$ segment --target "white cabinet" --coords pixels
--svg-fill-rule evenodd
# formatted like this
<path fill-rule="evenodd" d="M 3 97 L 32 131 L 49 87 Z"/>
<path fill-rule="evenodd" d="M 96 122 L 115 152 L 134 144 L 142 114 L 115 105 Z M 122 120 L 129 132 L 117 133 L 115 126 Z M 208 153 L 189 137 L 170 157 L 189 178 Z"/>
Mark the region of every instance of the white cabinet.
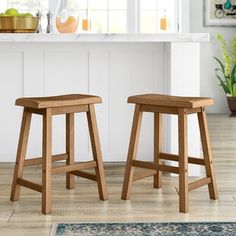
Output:
<path fill-rule="evenodd" d="M 52 40 L 39 42 L 30 41 L 22 36 L 16 36 L 17 42 L 8 42 L 5 35 L 0 37 L 0 69 L 1 73 L 0 90 L 1 111 L 0 122 L 1 126 L 0 139 L 0 155 L 1 161 L 15 161 L 15 156 L 21 117 L 21 109 L 14 106 L 14 99 L 23 96 L 45 96 L 72 93 L 86 93 L 98 95 L 103 98 L 103 103 L 96 106 L 101 142 L 105 161 L 126 161 L 134 105 L 126 103 L 128 96 L 145 93 L 160 93 L 178 95 L 199 95 L 199 62 L 200 40 L 189 40 L 179 36 L 171 41 L 169 36 L 166 41 L 162 36 L 155 41 L 153 36 L 150 36 L 150 43 L 146 35 L 145 40 L 134 40 L 131 36 L 127 36 L 127 43 L 120 35 L 114 43 L 115 35 L 111 36 L 110 42 L 105 36 L 103 41 L 100 37 L 97 43 L 92 36 L 87 36 L 89 40 L 81 39 L 64 41 L 59 41 L 56 35 L 57 42 L 52 42 Z M 91 154 L 85 114 L 77 114 L 76 119 L 76 160 L 81 161 L 91 158 Z M 153 150 L 153 115 L 148 113 L 144 115 L 138 154 L 138 158 L 145 160 L 152 160 Z M 63 116 L 58 116 L 53 118 L 53 152 L 56 154 L 64 151 L 65 130 L 64 125 L 65 121 Z M 41 156 L 41 118 L 35 115 L 33 120 L 28 152 L 29 156 Z M 166 123 L 165 129 L 166 133 L 166 140 L 165 150 L 176 152 L 177 129 L 175 119 L 169 118 Z M 190 152 L 200 154 L 199 137 L 192 132 L 197 132 L 196 120 L 191 120 L 190 125 L 190 135 L 193 140 L 190 144 Z M 198 174 L 199 170 L 194 168 L 193 173 Z M 207 41 L 205 35 L 203 41 Z"/>

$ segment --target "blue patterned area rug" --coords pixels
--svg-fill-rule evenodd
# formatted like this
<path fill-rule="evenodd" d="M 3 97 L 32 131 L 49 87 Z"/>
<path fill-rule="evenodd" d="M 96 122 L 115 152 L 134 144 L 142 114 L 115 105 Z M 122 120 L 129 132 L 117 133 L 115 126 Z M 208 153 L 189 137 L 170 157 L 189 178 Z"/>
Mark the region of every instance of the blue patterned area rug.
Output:
<path fill-rule="evenodd" d="M 161 236 L 166 236 L 179 235 L 183 236 L 187 235 L 194 236 L 216 236 L 220 235 L 227 236 L 236 236 L 236 222 L 205 222 L 183 223 L 178 223 L 173 223 L 55 223 L 52 230 L 51 236 L 148 236 L 152 236 L 156 235 Z"/>

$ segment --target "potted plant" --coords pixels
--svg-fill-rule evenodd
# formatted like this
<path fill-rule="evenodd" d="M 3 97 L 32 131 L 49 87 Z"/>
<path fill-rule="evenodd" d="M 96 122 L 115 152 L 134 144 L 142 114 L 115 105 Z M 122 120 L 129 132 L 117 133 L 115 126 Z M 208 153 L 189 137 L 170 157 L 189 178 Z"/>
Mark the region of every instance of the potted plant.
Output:
<path fill-rule="evenodd" d="M 223 36 L 221 35 L 217 35 L 217 39 L 219 42 L 221 47 L 223 60 L 218 59 L 220 58 L 214 57 L 217 62 L 219 63 L 219 67 L 215 69 L 216 73 L 216 76 L 220 83 L 220 85 L 223 89 L 226 94 L 229 108 L 231 112 L 231 116 L 236 116 L 236 37 L 235 35 L 232 41 L 231 53 Z"/>

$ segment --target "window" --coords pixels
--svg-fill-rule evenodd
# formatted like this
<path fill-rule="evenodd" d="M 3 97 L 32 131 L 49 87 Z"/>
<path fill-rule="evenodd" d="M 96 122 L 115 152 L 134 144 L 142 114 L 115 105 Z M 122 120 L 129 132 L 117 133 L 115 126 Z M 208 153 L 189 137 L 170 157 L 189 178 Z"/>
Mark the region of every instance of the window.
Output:
<path fill-rule="evenodd" d="M 48 0 L 19 0 L 21 1 L 15 0 L 1 0 L 0 6 L 0 10 L 3 11 L 4 11 L 8 8 L 16 8 L 18 11 L 23 12 L 31 12 L 35 14 L 38 10 L 42 12 L 45 15 L 48 10 Z"/>
<path fill-rule="evenodd" d="M 179 1 L 177 0 L 140 0 L 140 32 L 143 33 L 153 33 L 172 32 L 170 33 L 178 32 L 178 20 L 179 16 L 178 12 L 179 6 Z"/>
<path fill-rule="evenodd" d="M 49 6 L 48 8 L 49 3 L 48 0 L 19 0 L 0 0 L 1 2 L 0 7 L 0 11 L 2 12 L 9 8 L 14 8 L 23 13 L 29 12 L 35 14 L 36 14 L 38 10 L 42 13 L 42 25 L 46 27 L 46 14 L 48 10 Z"/>
<path fill-rule="evenodd" d="M 8 0 L 7 3 L 7 8 L 15 8 L 20 11 L 25 12 L 32 12 L 36 13 L 39 10 L 43 12 L 46 12 L 48 8 L 48 0 L 19 0 Z"/>
<path fill-rule="evenodd" d="M 127 32 L 127 28 L 126 24 L 127 20 L 127 0 L 79 0 L 81 1 L 73 0 L 69 0 L 73 2 L 71 5 L 74 9 L 78 10 L 79 15 L 80 19 L 87 18 L 91 20 L 91 28 L 92 32 L 103 33 L 107 32 L 112 33 L 116 32 L 123 33 Z M 81 25 L 80 29 L 83 27 Z M 79 21 L 82 22 L 82 20 Z"/>
<path fill-rule="evenodd" d="M 179 6 L 182 0 L 68 0 L 72 9 L 77 11 L 79 15 L 79 32 L 82 32 L 82 19 L 87 19 L 91 20 L 91 32 L 98 33 L 124 33 L 128 32 L 145 33 L 174 33 L 178 32 L 179 26 Z M 43 14 L 42 24 L 44 29 L 46 28 L 46 14 L 50 5 L 50 7 L 55 8 L 56 0 L 0 0 L 0 11 L 3 11 L 7 8 L 16 8 L 22 12 L 31 12 L 35 13 L 39 9 Z M 55 11 L 55 9 L 50 10 Z"/>

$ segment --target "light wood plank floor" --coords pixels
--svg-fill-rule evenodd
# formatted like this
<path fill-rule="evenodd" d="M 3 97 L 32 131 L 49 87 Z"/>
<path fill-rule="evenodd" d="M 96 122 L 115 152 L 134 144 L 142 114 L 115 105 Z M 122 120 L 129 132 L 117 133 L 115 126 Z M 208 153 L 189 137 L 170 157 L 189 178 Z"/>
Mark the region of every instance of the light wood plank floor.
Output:
<path fill-rule="evenodd" d="M 175 186 L 178 186 L 178 179 L 174 177 L 164 176 L 162 189 L 153 189 L 152 178 L 148 178 L 137 182 L 133 185 L 132 198 L 128 201 L 124 201 L 120 199 L 124 169 L 124 164 L 106 164 L 106 173 L 109 195 L 109 201 L 103 202 L 98 199 L 97 188 L 95 183 L 84 179 L 76 180 L 76 188 L 73 190 L 65 190 L 65 180 L 64 176 L 53 176 L 53 189 L 52 193 L 53 205 L 53 214 L 45 216 L 41 214 L 41 198 L 39 193 L 23 188 L 22 189 L 20 201 L 13 203 L 9 200 L 13 169 L 13 164 L 0 164 L 0 235 L 49 235 L 53 222 L 110 222 L 165 221 L 236 221 L 236 118 L 229 118 L 225 115 L 213 115 L 208 116 L 212 147 L 220 199 L 217 201 L 209 200 L 207 187 L 203 187 L 190 193 L 190 213 L 184 214 L 178 212 L 178 196 L 175 190 Z M 41 177 L 41 172 L 39 167 L 28 167 L 24 174 L 29 178 L 40 183 Z"/>

